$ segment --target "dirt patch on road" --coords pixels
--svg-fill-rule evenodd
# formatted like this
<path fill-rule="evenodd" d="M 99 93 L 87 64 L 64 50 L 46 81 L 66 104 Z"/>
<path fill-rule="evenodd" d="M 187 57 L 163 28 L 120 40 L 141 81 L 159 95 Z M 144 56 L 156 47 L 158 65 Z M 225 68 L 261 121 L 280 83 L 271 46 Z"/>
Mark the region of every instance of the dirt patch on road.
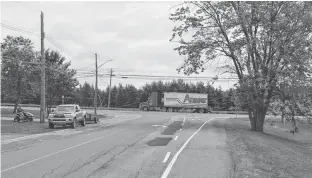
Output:
<path fill-rule="evenodd" d="M 266 127 L 263 133 L 251 132 L 248 120 L 244 119 L 229 119 L 225 126 L 227 137 L 227 141 L 233 157 L 234 163 L 234 178 L 249 177 L 271 177 L 284 178 L 288 177 L 303 178 L 311 178 L 312 172 L 311 166 L 312 164 L 312 132 L 308 129 L 301 128 L 301 132 L 295 135 L 288 132 L 271 127 Z M 310 133 L 310 138 L 305 136 Z"/>

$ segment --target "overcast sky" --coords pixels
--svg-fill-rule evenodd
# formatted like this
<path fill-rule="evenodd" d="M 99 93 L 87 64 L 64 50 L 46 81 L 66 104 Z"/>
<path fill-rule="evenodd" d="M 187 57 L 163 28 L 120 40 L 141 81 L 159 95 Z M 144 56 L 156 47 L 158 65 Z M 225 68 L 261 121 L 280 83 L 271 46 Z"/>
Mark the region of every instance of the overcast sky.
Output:
<path fill-rule="evenodd" d="M 72 68 L 79 69 L 84 68 L 89 71 L 94 70 L 94 53 L 98 54 L 99 65 L 109 59 L 113 59 L 113 61 L 107 63 L 101 67 L 99 73 L 108 73 L 109 68 L 116 69 L 115 74 L 137 74 L 160 75 L 183 75 L 177 73 L 175 69 L 183 64 L 184 56 L 179 56 L 177 52 L 173 50 L 177 45 L 177 43 L 169 42 L 174 24 L 169 18 L 170 8 L 181 2 L 1 2 L 1 22 L 18 28 L 30 31 L 40 32 L 40 10 L 44 11 L 45 30 L 46 34 L 53 40 L 65 48 L 70 55 L 66 54 L 60 46 L 56 47 L 47 40 L 44 47 L 60 51 L 63 56 L 72 63 Z M 21 35 L 32 40 L 37 51 L 40 50 L 40 37 L 31 35 L 27 33 L 14 31 L 1 27 L 1 42 L 6 35 L 19 36 Z M 133 84 L 139 87 L 154 80 L 143 79 L 123 79 L 113 78 L 112 83 L 114 85 L 119 83 L 126 84 Z M 208 69 L 203 73 L 191 76 L 212 77 L 218 74 L 214 68 L 219 65 L 216 62 L 212 67 Z M 231 87 L 234 82 L 215 82 L 216 87 L 220 86 L 224 89 Z M 99 88 L 105 88 L 109 82 L 109 78 L 99 78 Z M 92 84 L 96 81 L 93 76 L 92 78 L 79 78 L 80 83 L 87 81 Z"/>

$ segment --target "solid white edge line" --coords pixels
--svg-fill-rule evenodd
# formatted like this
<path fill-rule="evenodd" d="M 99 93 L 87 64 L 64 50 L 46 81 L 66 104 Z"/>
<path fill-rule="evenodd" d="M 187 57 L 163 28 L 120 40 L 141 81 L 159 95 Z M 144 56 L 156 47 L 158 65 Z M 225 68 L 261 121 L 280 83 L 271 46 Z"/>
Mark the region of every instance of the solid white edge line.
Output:
<path fill-rule="evenodd" d="M 180 149 L 174 156 L 171 161 L 168 165 L 161 177 L 162 178 L 167 178 L 167 177 L 169 174 L 172 168 L 178 157 L 183 150 L 190 141 L 201 129 L 207 122 L 213 120 L 211 119 L 207 121 L 192 135 L 188 139 L 183 145 Z"/>
<path fill-rule="evenodd" d="M 182 126 L 183 126 L 185 122 L 185 116 L 182 124 Z"/>
<path fill-rule="evenodd" d="M 123 129 L 123 130 L 110 134 L 100 137 L 96 138 L 86 142 L 70 147 L 53 153 L 43 156 L 27 162 L 14 166 L 13 167 L 2 170 L 1 173 L 7 171 L 12 170 L 10 169 L 14 169 L 27 164 L 30 163 L 37 161 L 50 156 L 66 151 L 80 146 L 84 145 L 88 143 L 90 143 L 103 138 L 117 134 L 126 130 L 129 130 L 127 129 Z"/>
<path fill-rule="evenodd" d="M 178 136 L 176 136 L 174 140 L 177 140 Z"/>
<path fill-rule="evenodd" d="M 167 161 L 170 156 L 171 152 L 167 152 L 167 153 L 163 161 L 163 163 L 167 162 Z"/>

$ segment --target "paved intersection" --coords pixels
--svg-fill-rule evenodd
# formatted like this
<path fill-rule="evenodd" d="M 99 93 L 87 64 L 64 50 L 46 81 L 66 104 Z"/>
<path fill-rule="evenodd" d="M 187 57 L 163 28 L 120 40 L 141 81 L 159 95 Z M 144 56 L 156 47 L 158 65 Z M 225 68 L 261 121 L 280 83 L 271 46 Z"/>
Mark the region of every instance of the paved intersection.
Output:
<path fill-rule="evenodd" d="M 1 173 L 2 177 L 27 177 L 31 178 L 42 177 L 70 177 L 74 178 L 83 177 L 140 177 L 144 178 L 149 177 L 161 178 L 172 177 L 230 177 L 232 166 L 232 162 L 230 154 L 227 149 L 225 132 L 222 126 L 226 116 L 207 114 L 173 113 L 151 112 L 126 112 L 108 111 L 117 116 L 112 119 L 106 120 L 96 125 L 92 124 L 85 127 L 78 127 L 75 129 L 69 129 L 23 138 L 16 138 L 2 141 L 1 145 L 2 149 L 1 156 L 2 161 L 1 168 Z"/>

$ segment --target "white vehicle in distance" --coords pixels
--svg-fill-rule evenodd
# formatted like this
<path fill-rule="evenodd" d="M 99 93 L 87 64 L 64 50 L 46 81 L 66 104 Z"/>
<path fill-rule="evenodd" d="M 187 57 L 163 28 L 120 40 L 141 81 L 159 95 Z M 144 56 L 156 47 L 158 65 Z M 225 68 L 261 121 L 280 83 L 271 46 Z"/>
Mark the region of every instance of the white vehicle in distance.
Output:
<path fill-rule="evenodd" d="M 77 123 L 80 123 L 82 127 L 86 125 L 86 111 L 83 111 L 81 110 L 79 105 L 73 104 L 67 104 L 65 105 L 61 105 L 57 106 L 53 113 L 49 114 L 48 120 L 49 122 L 49 128 L 52 129 L 53 129 L 55 125 L 61 125 L 65 126 L 69 125 L 72 127 L 70 128 L 75 128 Z"/>

